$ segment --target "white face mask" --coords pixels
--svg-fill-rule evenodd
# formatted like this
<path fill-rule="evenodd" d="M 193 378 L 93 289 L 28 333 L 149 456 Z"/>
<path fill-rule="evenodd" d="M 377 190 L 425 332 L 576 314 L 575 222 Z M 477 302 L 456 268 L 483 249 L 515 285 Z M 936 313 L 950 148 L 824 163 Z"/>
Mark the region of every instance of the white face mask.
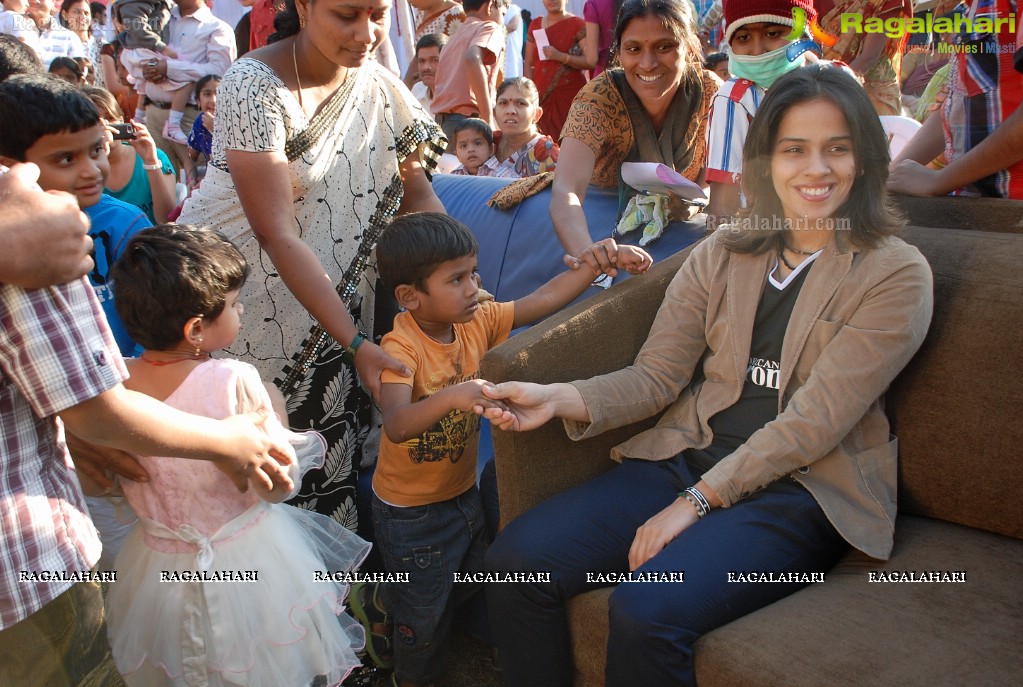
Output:
<path fill-rule="evenodd" d="M 801 56 L 794 60 L 790 59 L 787 52 L 790 45 L 785 45 L 768 52 L 755 56 L 734 54 L 729 47 L 729 70 L 735 77 L 747 79 L 767 90 L 781 76 L 805 64 Z"/>

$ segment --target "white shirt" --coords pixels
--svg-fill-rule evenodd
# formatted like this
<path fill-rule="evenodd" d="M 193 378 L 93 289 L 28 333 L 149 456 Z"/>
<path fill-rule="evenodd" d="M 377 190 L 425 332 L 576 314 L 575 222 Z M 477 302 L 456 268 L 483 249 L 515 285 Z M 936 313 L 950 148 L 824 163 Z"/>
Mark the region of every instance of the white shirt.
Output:
<path fill-rule="evenodd" d="M 50 23 L 46 29 L 40 31 L 29 14 L 21 15 L 7 10 L 0 14 L 0 33 L 7 33 L 16 37 L 34 50 L 42 62 L 44 70 L 48 69 L 51 62 L 58 56 L 77 57 L 86 57 L 86 50 L 77 34 L 60 25 L 56 18 L 51 18 Z"/>
<path fill-rule="evenodd" d="M 521 8 L 512 1 L 505 15 L 505 28 L 507 33 L 506 58 L 504 77 L 509 78 L 519 77 L 523 75 L 523 37 L 524 29 L 521 14 Z M 508 31 L 509 24 L 513 22 L 517 18 L 518 24 L 514 31 Z"/>
<path fill-rule="evenodd" d="M 207 0 L 214 16 L 228 24 L 233 30 L 244 15 L 250 11 L 251 7 L 243 6 L 240 0 Z"/>
<path fill-rule="evenodd" d="M 237 51 L 233 29 L 223 21 L 215 17 L 209 7 L 201 6 L 196 12 L 182 17 L 176 5 L 172 10 L 167 32 L 168 43 L 177 52 L 178 58 L 167 58 L 167 79 L 178 82 L 194 82 L 209 74 L 223 76 L 236 57 Z M 145 93 L 153 101 L 170 102 L 173 93 L 164 89 L 162 85 L 146 82 Z"/>
<path fill-rule="evenodd" d="M 427 112 L 431 112 L 432 95 L 429 91 L 428 87 L 421 81 L 417 81 L 411 89 L 412 93 L 423 106 Z"/>
<path fill-rule="evenodd" d="M 11 11 L 5 10 L 0 13 L 0 33 L 4 33 L 12 35 L 30 46 L 38 53 L 38 39 L 39 33 L 32 18 L 26 14 L 21 14 Z"/>

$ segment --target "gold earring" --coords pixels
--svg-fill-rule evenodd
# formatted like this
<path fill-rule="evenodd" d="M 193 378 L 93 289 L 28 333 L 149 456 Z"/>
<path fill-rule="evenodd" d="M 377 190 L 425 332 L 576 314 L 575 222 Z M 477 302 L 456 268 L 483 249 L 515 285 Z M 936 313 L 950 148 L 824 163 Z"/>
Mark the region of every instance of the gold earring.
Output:
<path fill-rule="evenodd" d="M 306 20 L 305 15 L 300 13 L 299 16 L 299 22 L 300 30 L 305 28 L 306 24 Z"/>
<path fill-rule="evenodd" d="M 194 357 L 200 357 L 202 353 L 200 346 L 202 343 L 202 338 L 200 337 L 196 343 L 194 355 Z"/>

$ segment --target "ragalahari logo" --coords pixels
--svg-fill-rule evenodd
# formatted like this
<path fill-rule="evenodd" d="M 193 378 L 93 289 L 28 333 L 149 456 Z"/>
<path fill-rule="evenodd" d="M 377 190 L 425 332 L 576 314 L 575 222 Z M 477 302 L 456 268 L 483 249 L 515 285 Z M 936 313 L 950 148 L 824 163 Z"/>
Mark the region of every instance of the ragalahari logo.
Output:
<path fill-rule="evenodd" d="M 815 18 L 808 22 L 806 11 L 799 7 L 793 7 L 791 11 L 793 19 L 793 30 L 785 39 L 793 42 L 786 50 L 786 55 L 789 61 L 794 61 L 805 52 L 813 50 L 823 53 L 823 49 L 829 48 L 837 42 L 838 38 L 820 28 Z M 805 32 L 809 32 L 811 39 L 804 36 Z"/>

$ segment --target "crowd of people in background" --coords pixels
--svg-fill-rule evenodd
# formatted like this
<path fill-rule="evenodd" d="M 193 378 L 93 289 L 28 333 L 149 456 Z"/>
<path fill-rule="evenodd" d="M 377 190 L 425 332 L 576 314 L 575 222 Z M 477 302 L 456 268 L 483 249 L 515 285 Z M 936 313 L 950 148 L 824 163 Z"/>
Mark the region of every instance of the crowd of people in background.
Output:
<path fill-rule="evenodd" d="M 553 171 L 570 109 L 579 91 L 608 67 L 619 0 L 528 0 L 520 6 L 499 0 L 483 3 L 448 0 L 412 0 L 394 11 L 404 11 L 415 38 L 405 64 L 397 64 L 391 31 L 374 50 L 374 58 L 399 76 L 445 132 L 448 153 L 457 157 L 454 126 L 464 118 L 480 118 L 492 131 L 493 154 L 480 163 L 466 166 L 462 160 L 441 163 L 438 171 L 513 178 Z M 915 16 L 912 0 L 869 0 L 841 2 L 807 0 L 797 3 L 756 2 L 751 13 L 781 16 L 794 5 L 836 41 L 789 61 L 799 63 L 818 58 L 847 64 L 867 90 L 879 115 L 906 116 L 923 123 L 939 114 L 893 165 L 892 190 L 915 195 L 967 194 L 1019 197 L 1019 141 L 1012 115 L 1021 96 L 1011 58 L 1016 38 L 1010 31 L 909 33 L 898 36 L 842 30 L 841 15 L 855 13 L 864 20 L 904 21 Z M 6 0 L 0 19 L 0 34 L 10 34 L 34 49 L 46 70 L 77 85 L 105 88 L 116 98 L 124 120 L 146 126 L 157 146 L 170 159 L 175 173 L 184 170 L 185 194 L 196 189 L 212 153 L 213 107 L 199 103 L 198 80 L 222 76 L 237 57 L 266 45 L 284 4 L 270 0 L 169 1 L 123 0 L 108 8 L 103 2 Z M 734 43 L 725 30 L 728 21 L 722 0 L 691 2 L 704 66 L 726 82 L 734 76 L 760 83 L 777 57 L 745 40 Z M 508 164 L 509 152 L 497 108 L 498 88 L 506 80 L 521 77 L 533 83 L 517 82 L 520 91 L 535 91 L 539 115 L 534 134 L 546 136 L 539 165 Z M 1009 15 L 1016 9 L 1012 0 L 937 0 L 916 13 L 951 19 Z M 721 163 L 708 169 L 713 216 L 728 217 L 737 207 L 740 176 Z M 996 145 L 988 144 L 978 156 L 971 151 L 997 132 Z M 982 108 L 991 113 L 981 122 L 969 114 Z M 738 159 L 742 151 L 728 146 L 721 154 Z M 749 119 L 756 110 L 737 99 Z M 747 104 L 764 96 L 744 95 Z"/>
<path fill-rule="evenodd" d="M 245 685 L 348 685 L 360 660 L 391 670 L 394 687 L 432 685 L 439 679 L 457 590 L 436 571 L 505 569 L 517 562 L 556 572 L 557 588 L 503 585 L 488 598 L 507 685 L 570 684 L 563 603 L 580 590 L 572 546 L 619 528 L 620 540 L 592 545 L 634 568 L 711 545 L 697 521 L 726 505 L 717 537 L 752 537 L 743 516 L 776 522 L 781 548 L 798 538 L 800 559 L 824 568 L 851 545 L 880 558 L 890 551 L 892 512 L 848 506 L 877 484 L 780 481 L 762 461 L 798 468 L 777 428 L 798 429 L 814 459 L 845 466 L 861 451 L 890 448 L 880 395 L 923 340 L 930 314 L 930 274 L 923 257 L 897 239 L 885 193 L 1023 198 L 1023 33 L 1016 0 L 937 0 L 923 10 L 903 0 L 407 0 L 168 0 L 4 0 L 0 21 L 0 368 L 3 534 L 0 582 L 0 684 L 158 686 L 204 674 L 244 676 Z M 718 231 L 685 264 L 636 367 L 573 386 L 488 385 L 479 378 L 481 356 L 520 326 L 561 308 L 593 282 L 649 269 L 652 257 L 640 246 L 592 238 L 582 204 L 594 187 L 636 197 L 621 176 L 627 162 L 661 163 L 710 194 L 706 207 L 669 193 L 649 199 L 674 222 L 705 216 L 708 231 L 766 217 L 856 220 L 853 234 L 784 231 L 766 241 Z M 618 472 L 630 497 L 608 477 L 515 522 L 487 554 L 474 468 L 481 416 L 503 429 L 526 430 L 557 416 L 580 438 L 675 405 L 691 415 L 667 454 L 653 435 L 639 435 L 621 451 L 635 460 Z M 480 286 L 473 233 L 446 214 L 430 180 L 438 174 L 503 178 L 497 205 L 545 193 L 552 227 L 564 250 L 565 273 L 516 303 L 496 303 Z M 720 389 L 690 385 L 697 365 L 727 377 L 737 331 L 780 359 L 785 323 L 841 259 L 864 255 L 842 282 L 835 318 L 865 318 L 859 334 L 834 335 L 851 355 L 863 355 L 885 333 L 891 366 L 857 379 L 811 345 L 805 366 L 821 376 L 792 382 L 820 403 L 778 413 L 778 399 L 734 380 L 731 406 Z M 685 589 L 711 600 L 698 619 L 688 596 L 665 603 L 630 589 L 614 596 L 608 684 L 693 684 L 692 645 L 705 631 L 794 590 L 785 587 L 738 603 L 693 565 Z M 229 585 L 200 600 L 187 579 L 152 585 L 157 569 L 203 573 L 244 562 L 252 550 L 268 572 L 307 564 L 352 573 L 367 557 L 356 501 L 359 469 L 375 465 L 373 519 L 384 569 L 412 575 L 401 588 L 267 573 L 250 591 Z M 849 13 L 885 23 L 927 14 L 960 21 L 963 31 L 892 34 L 842 30 Z M 731 266 L 768 290 L 754 293 L 741 318 L 725 320 L 724 271 Z M 577 536 L 577 522 L 600 523 L 606 503 L 656 492 L 660 500 Z M 880 323 L 858 309 L 865 289 L 876 283 L 899 287 Z M 862 406 L 837 408 L 842 433 L 818 414 L 846 383 L 864 390 Z M 916 133 L 893 159 L 886 152 L 893 119 L 915 119 Z M 24 583 L 17 571 L 66 569 L 79 577 Z M 21 648 L 62 633 L 69 616 L 76 638 L 17 656 Z M 812 158 L 826 161 L 826 181 L 798 186 Z M 121 587 L 103 597 L 97 575 L 117 568 Z M 629 629 L 629 623 L 679 630 L 685 641 Z M 681 309 L 680 290 L 702 293 L 702 308 Z M 620 396 L 620 384 L 635 384 L 647 405 Z M 880 269 L 886 259 L 904 266 L 896 278 Z M 976 21 L 1013 15 L 1016 24 Z"/>

